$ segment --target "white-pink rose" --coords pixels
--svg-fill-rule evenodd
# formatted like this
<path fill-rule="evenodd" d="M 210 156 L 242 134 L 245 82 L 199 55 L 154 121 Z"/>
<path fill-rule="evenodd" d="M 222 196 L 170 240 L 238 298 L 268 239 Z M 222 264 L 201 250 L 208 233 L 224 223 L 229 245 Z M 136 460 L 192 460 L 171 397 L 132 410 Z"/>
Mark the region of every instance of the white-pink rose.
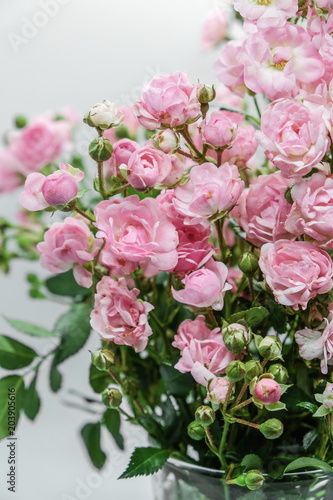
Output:
<path fill-rule="evenodd" d="M 229 17 L 227 13 L 224 9 L 220 8 L 216 8 L 209 13 L 204 20 L 202 29 L 201 38 L 203 49 L 207 51 L 211 49 L 217 45 L 225 39 L 229 22 Z"/>
<path fill-rule="evenodd" d="M 286 24 L 287 20 L 295 15 L 298 10 L 298 0 L 284 0 L 264 1 L 238 0 L 231 0 L 236 11 L 238 11 L 245 20 L 255 24 L 258 28 L 263 29 L 275 27 L 280 27 Z"/>
<path fill-rule="evenodd" d="M 215 63 L 214 68 L 218 78 L 224 85 L 236 94 L 244 98 L 246 91 L 246 86 L 244 80 L 244 67 L 246 54 L 244 49 L 243 40 L 232 40 L 224 45 L 220 55 L 219 60 Z"/>
<path fill-rule="evenodd" d="M 203 142 L 216 149 L 225 147 L 231 144 L 234 139 L 235 139 L 237 131 L 237 125 L 222 111 L 214 111 L 210 117 L 205 119 L 201 124 L 200 128 Z"/>
<path fill-rule="evenodd" d="M 207 391 L 208 389 L 207 397 L 208 401 L 214 404 L 219 405 L 225 402 L 230 388 L 231 383 L 227 377 L 216 377 L 208 384 Z"/>

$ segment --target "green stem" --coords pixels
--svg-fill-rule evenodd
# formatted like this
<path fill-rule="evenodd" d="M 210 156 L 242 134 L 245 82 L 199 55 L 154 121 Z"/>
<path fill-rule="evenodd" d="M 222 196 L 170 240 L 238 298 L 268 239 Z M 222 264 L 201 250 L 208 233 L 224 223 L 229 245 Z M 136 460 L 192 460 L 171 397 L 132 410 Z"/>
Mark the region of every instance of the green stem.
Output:
<path fill-rule="evenodd" d="M 235 403 L 233 407 L 233 408 L 237 406 L 241 400 L 243 396 L 249 385 L 248 383 L 244 382 L 244 383 L 237 398 L 236 399 Z"/>
<path fill-rule="evenodd" d="M 217 220 L 215 223 L 215 225 L 217 232 L 219 246 L 221 253 L 221 261 L 224 262 L 226 258 L 227 247 L 223 236 L 223 222 L 224 218 Z"/>
<path fill-rule="evenodd" d="M 76 206 L 75 205 L 74 209 L 77 213 L 81 215 L 87 219 L 91 222 L 95 222 L 95 218 L 92 217 L 82 210 Z"/>
<path fill-rule="evenodd" d="M 180 131 L 180 133 L 183 137 L 187 143 L 190 147 L 189 149 L 193 150 L 193 151 L 198 157 L 199 158 L 204 158 L 204 157 L 201 152 L 197 149 L 192 139 L 188 130 L 188 129 L 187 125 L 183 130 Z"/>
<path fill-rule="evenodd" d="M 214 454 L 218 456 L 219 456 L 218 450 L 214 442 L 213 437 L 209 428 L 207 426 L 205 429 L 205 432 L 209 446 L 209 447 Z"/>
<path fill-rule="evenodd" d="M 241 114 L 247 118 L 248 119 L 252 121 L 258 126 L 260 127 L 260 120 L 259 120 L 251 115 L 236 108 L 223 106 L 218 108 L 221 110 L 229 111 Z"/>
<path fill-rule="evenodd" d="M 255 94 L 253 97 L 255 105 L 259 118 L 261 118 L 261 111 L 257 100 L 257 96 Z"/>
<path fill-rule="evenodd" d="M 245 400 L 241 403 L 233 407 L 232 409 L 233 413 L 235 410 L 238 410 L 243 407 L 248 405 L 249 404 L 253 401 L 253 398 L 251 397 L 246 400 Z"/>
<path fill-rule="evenodd" d="M 107 195 L 105 189 L 104 177 L 103 170 L 103 162 L 97 162 L 98 170 L 99 189 L 101 196 L 102 194 L 103 199 L 107 199 Z"/>
<path fill-rule="evenodd" d="M 220 443 L 218 452 L 221 463 L 225 471 L 227 470 L 228 466 L 226 459 L 224 455 L 224 450 L 226 443 L 229 428 L 230 424 L 229 422 L 225 420 L 224 423 L 223 431 Z"/>

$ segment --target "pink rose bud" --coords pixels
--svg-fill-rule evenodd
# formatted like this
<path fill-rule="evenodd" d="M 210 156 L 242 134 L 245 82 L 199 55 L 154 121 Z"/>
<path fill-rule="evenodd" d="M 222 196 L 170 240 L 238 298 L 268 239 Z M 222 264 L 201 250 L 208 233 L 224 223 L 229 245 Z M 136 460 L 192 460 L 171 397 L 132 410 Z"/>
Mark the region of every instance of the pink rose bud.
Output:
<path fill-rule="evenodd" d="M 237 125 L 231 121 L 231 119 L 222 111 L 217 111 L 212 114 L 210 118 L 203 121 L 201 125 L 201 132 L 203 141 L 211 147 L 215 149 L 222 148 L 229 145 L 233 141 L 236 136 L 237 129 Z"/>
<path fill-rule="evenodd" d="M 166 129 L 158 132 L 152 139 L 154 147 L 168 154 L 173 153 L 178 149 L 179 145 L 179 135 L 174 132 L 174 131 L 170 129 Z"/>
<path fill-rule="evenodd" d="M 47 177 L 43 184 L 42 189 L 42 193 L 47 204 L 51 206 L 54 206 L 62 204 L 65 205 L 70 201 L 77 196 L 78 190 L 78 185 L 75 179 L 72 175 L 65 173 L 61 175 L 54 173 Z"/>
<path fill-rule="evenodd" d="M 230 382 L 227 377 L 216 377 L 209 383 L 207 396 L 207 400 L 215 404 L 219 404 L 225 402 L 230 385 Z"/>
<path fill-rule="evenodd" d="M 279 401 L 281 396 L 281 389 L 279 384 L 275 380 L 268 378 L 262 378 L 256 385 L 254 389 L 254 395 L 261 403 L 266 404 L 273 404 Z"/>

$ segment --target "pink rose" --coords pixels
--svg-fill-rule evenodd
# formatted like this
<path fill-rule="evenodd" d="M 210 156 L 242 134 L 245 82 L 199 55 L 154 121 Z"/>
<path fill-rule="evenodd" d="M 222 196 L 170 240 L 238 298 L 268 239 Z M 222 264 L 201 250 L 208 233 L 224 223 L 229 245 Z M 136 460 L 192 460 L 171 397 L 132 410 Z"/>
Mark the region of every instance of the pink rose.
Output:
<path fill-rule="evenodd" d="M 137 117 L 140 123 L 149 130 L 153 130 L 163 125 L 173 128 L 195 120 L 200 115 L 200 104 L 197 98 L 197 87 L 191 84 L 186 74 L 181 72 L 177 72 L 169 75 L 156 75 L 151 81 L 144 85 L 141 96 L 133 108 L 134 113 Z"/>
<path fill-rule="evenodd" d="M 246 234 L 246 239 L 256 246 L 261 247 L 264 243 L 273 242 L 280 239 L 289 239 L 292 237 L 284 225 L 291 206 L 285 198 L 285 193 L 290 184 L 290 182 L 282 176 L 280 172 L 268 175 L 261 175 L 253 180 L 249 188 L 244 190 L 239 200 L 239 203 L 235 210 L 235 216 Z"/>
<path fill-rule="evenodd" d="M 265 151 L 266 156 L 273 162 L 276 167 L 280 169 L 284 177 L 293 178 L 299 178 L 308 173 L 321 161 L 330 145 L 330 142 L 325 124 L 322 118 L 322 112 L 320 108 L 311 110 L 303 103 L 294 99 L 281 99 L 270 104 L 266 107 L 262 116 L 261 127 L 261 132 L 257 132 L 257 139 Z"/>
<path fill-rule="evenodd" d="M 134 151 L 130 157 L 127 164 L 128 175 L 127 178 L 129 183 L 136 189 L 143 189 L 147 187 L 153 187 L 157 184 L 160 183 L 170 174 L 172 166 L 171 160 L 169 156 L 162 152 L 150 147 L 145 146 Z"/>
<path fill-rule="evenodd" d="M 179 182 L 182 178 L 187 165 L 186 166 L 187 160 L 184 161 L 184 157 L 180 155 L 176 154 L 171 154 L 173 155 L 169 155 L 169 157 L 171 161 L 171 168 L 170 172 L 163 180 L 163 185 L 166 186 L 172 186 Z"/>
<path fill-rule="evenodd" d="M 307 360 L 311 360 L 317 358 L 321 360 L 321 370 L 323 374 L 328 374 L 328 365 L 333 365 L 333 314 L 331 311 L 326 319 L 325 317 L 322 324 L 315 330 L 307 328 L 297 331 L 295 335 L 295 340 L 299 346 L 299 353 L 301 357 Z"/>
<path fill-rule="evenodd" d="M 225 402 L 228 392 L 230 388 L 230 382 L 227 377 L 216 377 L 208 384 L 208 388 L 207 399 L 212 403 L 218 405 Z"/>
<path fill-rule="evenodd" d="M 145 349 L 149 337 L 152 333 L 148 320 L 148 314 L 154 307 L 147 302 L 138 301 L 137 297 L 140 292 L 136 289 L 129 290 L 123 277 L 116 281 L 105 275 L 98 284 L 97 283 L 94 308 L 91 314 L 91 325 L 93 329 L 97 331 L 102 338 L 107 341 L 111 341 L 118 345 L 133 346 L 136 352 L 140 352 Z"/>
<path fill-rule="evenodd" d="M 196 270 L 203 266 L 210 258 L 213 254 L 215 250 L 213 244 L 208 242 L 211 232 L 211 228 L 203 224 L 189 224 L 177 229 L 179 239 L 179 243 L 177 247 L 178 259 L 178 263 L 174 270 L 178 278 L 183 277 L 184 275 Z"/>
<path fill-rule="evenodd" d="M 41 254 L 41 265 L 51 272 L 57 274 L 65 272 L 73 267 L 74 272 L 74 276 L 79 285 L 89 288 L 92 284 L 92 280 L 91 273 L 84 268 L 84 264 L 93 260 L 97 253 L 101 245 L 101 241 L 96 241 L 85 221 L 79 218 L 72 217 L 68 217 L 62 222 L 53 223 L 44 235 L 44 241 L 38 244 L 37 248 Z"/>
<path fill-rule="evenodd" d="M 152 137 L 152 142 L 155 148 L 160 150 L 167 154 L 171 154 L 175 152 L 179 148 L 180 142 L 179 134 L 171 129 L 167 128 L 159 131 Z"/>
<path fill-rule="evenodd" d="M 198 315 L 195 320 L 187 319 L 182 322 L 179 326 L 172 345 L 182 351 L 184 348 L 189 346 L 192 339 L 195 339 L 200 341 L 212 339 L 215 339 L 220 331 L 219 327 L 211 330 L 206 326 L 205 319 L 204 315 Z"/>
<path fill-rule="evenodd" d="M 229 145 L 235 139 L 237 131 L 237 125 L 231 121 L 231 119 L 222 111 L 216 111 L 212 113 L 210 118 L 203 121 L 200 125 L 203 142 L 207 144 L 215 149 L 222 148 Z"/>
<path fill-rule="evenodd" d="M 266 243 L 261 249 L 261 253 L 259 264 L 268 285 L 273 292 L 277 302 L 286 306 L 291 306 L 296 311 L 300 305 L 305 311 L 309 300 L 319 294 L 323 294 L 329 292 L 333 286 L 333 264 L 329 255 L 323 250 L 319 249 L 311 243 L 299 241 L 280 240 L 274 243 Z"/>
<path fill-rule="evenodd" d="M 232 40 L 224 45 L 219 60 L 215 63 L 214 68 L 218 78 L 223 84 L 236 94 L 244 98 L 246 91 L 246 87 L 244 81 L 244 67 L 246 54 L 244 49 L 243 40 Z"/>
<path fill-rule="evenodd" d="M 238 170 L 236 166 L 225 163 L 219 167 L 211 163 L 204 163 L 194 167 L 190 170 L 190 179 L 186 184 L 176 187 L 174 192 L 175 196 L 174 203 L 175 208 L 181 213 L 187 216 L 193 217 L 197 215 L 201 217 L 209 217 L 218 213 L 227 212 L 236 204 L 244 187 L 244 183 L 240 178 Z"/>
<path fill-rule="evenodd" d="M 63 120 L 55 121 L 44 117 L 40 117 L 35 119 L 22 129 L 12 134 L 10 138 L 10 149 L 13 154 L 22 164 L 22 173 L 26 175 L 31 172 L 39 171 L 44 166 L 58 159 L 67 146 L 70 138 L 70 133 L 71 127 L 69 123 Z"/>
<path fill-rule="evenodd" d="M 268 378 L 263 378 L 254 386 L 254 395 L 256 399 L 260 402 L 264 404 L 273 404 L 279 401 L 281 396 L 281 389 L 279 384 L 275 380 Z"/>
<path fill-rule="evenodd" d="M 6 192 L 10 192 L 14 190 L 22 184 L 20 173 L 22 169 L 22 164 L 14 157 L 9 148 L 7 148 L 0 151 L 0 193 Z"/>
<path fill-rule="evenodd" d="M 201 36 L 201 40 L 203 49 L 207 51 L 211 49 L 217 45 L 225 39 L 229 22 L 228 15 L 224 9 L 220 8 L 216 8 L 209 13 L 204 20 Z"/>
<path fill-rule="evenodd" d="M 118 172 L 116 167 L 123 165 L 127 166 L 132 153 L 140 148 L 140 145 L 136 142 L 125 138 L 120 140 L 113 144 L 113 152 L 111 158 L 104 163 L 105 171 L 105 176 L 117 176 Z M 114 130 L 112 128 L 107 130 Z"/>
<path fill-rule="evenodd" d="M 294 202 L 285 224 L 286 229 L 291 233 L 298 236 L 305 234 L 316 245 L 325 249 L 333 250 L 333 228 L 332 224 L 333 216 L 333 176 L 327 176 L 321 172 L 314 174 L 310 177 L 294 185 L 291 191 L 291 195 Z"/>
<path fill-rule="evenodd" d="M 251 126 L 238 127 L 236 136 L 232 143 L 231 142 L 231 147 L 224 150 L 222 156 L 222 162 L 228 162 L 236 165 L 241 168 L 245 166 L 246 164 L 252 157 L 256 152 L 258 147 L 258 143 L 255 137 L 255 129 Z"/>
<path fill-rule="evenodd" d="M 275 27 L 281 27 L 285 25 L 288 19 L 294 16 L 298 10 L 298 0 L 276 0 L 273 2 L 269 1 L 265 2 L 253 2 L 249 0 L 231 0 L 236 11 L 238 11 L 245 20 L 256 24 L 258 28 L 263 29 Z"/>
<path fill-rule="evenodd" d="M 115 199 L 98 203 L 95 209 L 96 223 L 98 230 L 97 237 L 105 239 L 106 243 L 103 253 L 104 264 L 112 268 L 124 265 L 129 262 L 134 264 L 134 269 L 139 265 L 148 265 L 147 273 L 152 272 L 151 276 L 161 270 L 171 270 L 176 266 L 178 258 L 176 248 L 178 244 L 178 236 L 175 228 L 160 208 L 156 199 L 147 198 L 140 200 L 136 194 L 122 199 Z"/>
<path fill-rule="evenodd" d="M 205 267 L 186 275 L 183 281 L 185 288 L 182 290 L 176 290 L 172 288 L 173 298 L 179 302 L 187 304 L 191 306 L 202 308 L 203 307 L 211 307 L 215 310 L 223 310 L 224 296 L 226 291 L 232 288 L 226 281 L 228 273 L 228 270 L 224 263 L 215 261 L 211 258 L 205 265 Z"/>
<path fill-rule="evenodd" d="M 20 202 L 23 207 L 29 210 L 34 211 L 42 210 L 48 206 L 65 205 L 77 196 L 78 190 L 78 184 L 84 177 L 84 173 L 68 164 L 59 164 L 60 169 L 47 176 L 37 172 L 29 174 L 25 182 L 24 190 L 20 196 Z"/>

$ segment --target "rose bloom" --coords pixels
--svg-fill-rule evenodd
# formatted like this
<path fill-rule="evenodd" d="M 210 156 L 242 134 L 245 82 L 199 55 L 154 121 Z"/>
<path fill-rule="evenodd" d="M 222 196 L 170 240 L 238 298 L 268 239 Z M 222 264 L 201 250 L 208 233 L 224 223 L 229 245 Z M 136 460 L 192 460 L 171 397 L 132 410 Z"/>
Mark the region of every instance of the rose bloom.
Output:
<path fill-rule="evenodd" d="M 211 114 L 211 117 L 204 119 L 200 126 L 203 142 L 207 144 L 215 149 L 222 148 L 230 144 L 235 139 L 237 131 L 237 125 L 231 121 L 231 119 L 222 111 L 216 111 Z"/>
<path fill-rule="evenodd" d="M 230 210 L 236 204 L 243 189 L 245 183 L 240 178 L 238 170 L 236 166 L 225 163 L 219 167 L 211 163 L 205 163 L 193 167 L 190 172 L 190 176 L 189 180 L 186 184 L 176 187 L 174 193 L 175 197 L 173 202 L 176 209 L 181 213 L 187 216 L 193 217 L 197 215 L 201 217 L 209 217 L 215 214 Z"/>
<path fill-rule="evenodd" d="M 207 388 L 208 391 L 207 396 L 207 400 L 214 404 L 218 405 L 225 402 L 230 386 L 230 382 L 227 377 L 214 377 L 209 384 Z"/>
<path fill-rule="evenodd" d="M 240 198 L 234 214 L 240 225 L 246 233 L 246 239 L 256 246 L 261 247 L 264 243 L 273 242 L 279 239 L 289 239 L 293 237 L 285 228 L 284 224 L 291 207 L 285 198 L 285 193 L 290 184 L 290 182 L 282 176 L 280 172 L 267 175 L 261 175 L 253 180 L 248 189 L 244 190 Z"/>
<path fill-rule="evenodd" d="M 184 348 L 189 346 L 192 339 L 195 339 L 201 341 L 211 339 L 215 339 L 220 332 L 220 330 L 218 327 L 212 330 L 208 328 L 205 322 L 205 316 L 199 315 L 194 319 L 196 320 L 187 319 L 182 322 L 179 326 L 172 345 L 182 351 Z"/>
<path fill-rule="evenodd" d="M 119 172 L 118 171 L 117 167 L 123 165 L 127 166 L 132 153 L 140 148 L 140 145 L 136 142 L 129 139 L 125 138 L 118 141 L 113 144 L 113 152 L 109 160 L 105 161 L 103 165 L 105 169 L 105 176 L 117 176 Z M 112 128 L 108 130 L 113 130 Z"/>
<path fill-rule="evenodd" d="M 274 165 L 281 170 L 283 176 L 290 178 L 299 178 L 308 173 L 321 161 L 330 145 L 330 142 L 325 124 L 322 118 L 322 112 L 320 108 L 311 110 L 303 103 L 294 99 L 281 99 L 268 105 L 262 115 L 261 130 L 257 132 L 256 136 L 260 144 L 265 150 L 265 154 Z"/>
<path fill-rule="evenodd" d="M 279 240 L 274 243 L 266 243 L 261 249 L 261 253 L 259 264 L 267 284 L 272 291 L 277 302 L 286 306 L 290 306 L 296 310 L 300 307 L 305 310 L 309 300 L 313 298 L 318 294 L 323 294 L 329 292 L 333 286 L 333 264 L 331 259 L 327 252 L 318 248 L 311 243 L 298 241 Z"/>
<path fill-rule="evenodd" d="M 220 8 L 211 11 L 204 20 L 203 25 L 201 36 L 201 40 L 203 49 L 207 51 L 213 48 L 225 39 L 229 22 L 229 17 L 227 13 L 224 9 Z"/>
<path fill-rule="evenodd" d="M 191 122 L 199 116 L 200 112 L 200 104 L 197 98 L 197 87 L 191 84 L 186 74 L 182 72 L 176 72 L 169 75 L 157 75 L 144 86 L 140 98 L 136 103 L 133 108 L 134 113 L 137 117 L 140 123 L 149 130 L 153 130 L 160 127 L 161 125 L 170 126 L 171 128 Z"/>
<path fill-rule="evenodd" d="M 305 234 L 316 245 L 325 249 L 333 250 L 333 227 L 332 223 L 333 217 L 333 176 L 326 176 L 322 171 L 314 174 L 310 177 L 294 185 L 290 192 L 294 203 L 285 223 L 286 229 L 291 233 L 298 236 Z"/>
<path fill-rule="evenodd" d="M 185 225 L 184 223 L 183 227 L 177 229 L 179 239 L 179 243 L 177 247 L 178 259 L 177 265 L 174 270 L 174 271 L 178 278 L 183 277 L 184 275 L 196 270 L 203 266 L 210 258 L 213 254 L 215 250 L 213 244 L 208 242 L 211 232 L 211 227 L 208 227 L 204 224 L 192 224 Z"/>
<path fill-rule="evenodd" d="M 333 314 L 331 311 L 326 319 L 325 317 L 323 323 L 315 330 L 307 328 L 297 331 L 294 338 L 299 346 L 299 353 L 301 357 L 307 360 L 311 360 L 317 358 L 321 360 L 321 370 L 323 374 L 328 374 L 328 365 L 333 365 Z"/>
<path fill-rule="evenodd" d="M 21 172 L 25 175 L 39 170 L 44 166 L 54 161 L 63 153 L 69 142 L 71 128 L 69 123 L 63 120 L 55 121 L 43 117 L 39 117 L 30 122 L 27 126 L 20 130 L 13 133 L 9 139 L 9 146 L 12 153 L 22 165 Z"/>
<path fill-rule="evenodd" d="M 150 147 L 145 146 L 138 149 L 133 152 L 128 161 L 127 167 L 128 173 L 127 178 L 129 183 L 136 189 L 143 189 L 147 187 L 153 187 L 157 184 L 162 182 L 171 173 L 172 164 L 169 155 Z"/>
<path fill-rule="evenodd" d="M 93 260 L 97 253 L 100 247 L 102 242 L 95 239 L 87 224 L 83 219 L 75 217 L 68 217 L 62 222 L 53 223 L 44 235 L 44 241 L 38 244 L 37 248 L 41 255 L 40 261 L 42 266 L 54 274 L 62 273 L 72 268 L 74 273 L 74 277 L 79 285 L 88 288 L 92 285 L 92 278 L 91 273 L 84 268 L 84 264 Z"/>
<path fill-rule="evenodd" d="M 252 157 L 256 152 L 258 147 L 258 143 L 255 136 L 255 129 L 250 125 L 248 126 L 238 127 L 236 136 L 232 143 L 230 148 L 225 149 L 222 154 L 222 162 L 228 162 L 236 165 L 241 168 L 245 166 L 246 164 Z"/>
<path fill-rule="evenodd" d="M 52 174 L 46 176 L 40 173 L 35 172 L 28 175 L 25 182 L 24 190 L 20 196 L 20 204 L 28 210 L 35 211 L 42 210 L 48 206 L 65 205 L 77 196 L 78 190 L 78 184 L 84 177 L 84 173 L 68 164 L 60 164 L 59 169 Z"/>
<path fill-rule="evenodd" d="M 91 314 L 91 325 L 94 330 L 99 333 L 103 340 L 111 341 L 118 345 L 133 346 L 136 352 L 140 352 L 145 349 L 149 337 L 152 333 L 148 320 L 148 313 L 154 308 L 150 303 L 138 300 L 139 290 L 135 289 L 129 290 L 123 277 L 116 281 L 110 277 L 104 276 L 101 281 L 97 284 L 96 291 L 94 308 Z"/>
<path fill-rule="evenodd" d="M 20 162 L 13 155 L 8 147 L 0 151 L 0 193 L 6 192 L 10 192 L 14 190 L 22 184 L 22 179 L 20 175 L 20 171 L 22 170 L 22 166 Z"/>
<path fill-rule="evenodd" d="M 160 208 L 156 199 L 147 198 L 140 200 L 136 194 L 125 198 L 102 201 L 96 205 L 95 210 L 97 233 L 97 238 L 103 238 L 106 242 L 103 253 L 103 263 L 112 268 L 122 266 L 129 262 L 135 264 L 133 271 L 138 265 L 146 264 L 145 272 L 151 276 L 162 270 L 171 270 L 176 266 L 178 258 L 176 248 L 178 244 L 178 237 L 175 227 L 167 218 Z"/>
<path fill-rule="evenodd" d="M 293 17 L 298 11 L 298 0 L 279 0 L 265 1 L 237 0 L 231 0 L 236 11 L 238 11 L 245 20 L 256 24 L 257 27 L 261 29 L 284 26 L 289 18 Z"/>
<path fill-rule="evenodd" d="M 232 40 L 224 45 L 218 61 L 214 64 L 214 69 L 220 82 L 221 82 L 228 88 L 236 94 L 244 98 L 247 89 L 244 80 L 244 71 L 245 57 L 246 57 L 243 40 Z"/>
<path fill-rule="evenodd" d="M 226 281 L 228 273 L 228 269 L 224 263 L 215 261 L 211 259 L 204 265 L 206 266 L 185 276 L 183 282 L 186 287 L 182 290 L 176 290 L 172 287 L 172 295 L 176 301 L 187 304 L 191 306 L 202 308 L 203 307 L 211 307 L 215 310 L 222 310 L 223 308 L 225 292 L 233 288 Z"/>
<path fill-rule="evenodd" d="M 266 404 L 273 404 L 279 401 L 281 396 L 281 388 L 279 384 L 275 380 L 268 378 L 263 378 L 254 386 L 254 395 L 261 403 Z"/>
<path fill-rule="evenodd" d="M 281 98 L 295 97 L 302 86 L 316 81 L 324 74 L 325 68 L 321 57 L 311 42 L 311 38 L 304 28 L 288 22 L 286 25 L 280 28 L 272 28 L 251 34 L 245 39 L 244 46 L 246 54 L 242 60 L 244 64 L 244 82 L 249 89 L 257 93 L 263 92 L 269 99 L 274 100 Z"/>

